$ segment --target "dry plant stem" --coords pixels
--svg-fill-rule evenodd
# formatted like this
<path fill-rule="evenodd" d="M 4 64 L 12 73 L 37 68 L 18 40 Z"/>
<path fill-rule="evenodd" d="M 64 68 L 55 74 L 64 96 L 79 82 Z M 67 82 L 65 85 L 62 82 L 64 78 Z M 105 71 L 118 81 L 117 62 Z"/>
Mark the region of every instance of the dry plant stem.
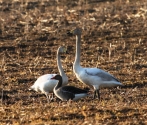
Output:
<path fill-rule="evenodd" d="M 1 96 L 1 106 L 3 103 L 3 91 L 2 89 Z"/>

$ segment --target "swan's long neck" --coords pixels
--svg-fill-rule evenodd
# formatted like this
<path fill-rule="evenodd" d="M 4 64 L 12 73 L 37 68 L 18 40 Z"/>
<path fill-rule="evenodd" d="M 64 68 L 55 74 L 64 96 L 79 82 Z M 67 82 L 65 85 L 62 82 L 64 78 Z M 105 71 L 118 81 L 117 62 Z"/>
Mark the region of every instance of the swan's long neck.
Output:
<path fill-rule="evenodd" d="M 81 49 L 80 51 L 81 39 L 81 35 L 76 35 L 76 54 L 74 64 L 74 70 L 75 68 L 80 66 L 80 57 Z"/>
<path fill-rule="evenodd" d="M 66 76 L 62 67 L 61 59 L 60 54 L 58 49 L 57 54 L 57 61 L 58 69 L 60 73 L 60 74 L 62 77 Z"/>
<path fill-rule="evenodd" d="M 68 83 L 68 78 L 65 73 L 62 67 L 61 59 L 59 50 L 58 48 L 57 55 L 57 64 L 59 72 L 62 77 L 62 84 L 65 85 Z"/>
<path fill-rule="evenodd" d="M 63 78 L 59 79 L 58 83 L 55 87 L 54 89 L 56 90 L 62 86 L 62 79 Z"/>

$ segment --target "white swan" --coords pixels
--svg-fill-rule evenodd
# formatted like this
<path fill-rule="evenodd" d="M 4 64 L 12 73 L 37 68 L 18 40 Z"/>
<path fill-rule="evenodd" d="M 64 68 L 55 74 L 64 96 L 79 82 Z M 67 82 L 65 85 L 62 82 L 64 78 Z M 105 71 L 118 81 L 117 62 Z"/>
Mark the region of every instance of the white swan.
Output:
<path fill-rule="evenodd" d="M 103 70 L 96 68 L 83 68 L 80 64 L 80 54 L 81 50 L 80 52 L 81 38 L 81 29 L 79 28 L 77 28 L 71 32 L 69 32 L 75 35 L 76 35 L 76 53 L 75 60 L 73 66 L 73 70 L 76 76 L 81 82 L 86 84 L 94 88 L 94 96 L 92 97 L 96 98 L 96 93 L 97 95 L 97 96 L 100 100 L 100 96 L 99 89 L 103 87 L 111 87 L 119 85 L 123 85 L 123 84 L 119 82 L 116 78 L 107 72 L 106 72 Z"/>
<path fill-rule="evenodd" d="M 55 86 L 58 82 L 58 80 L 50 79 L 54 76 L 58 74 L 46 74 L 41 76 L 35 81 L 34 85 L 33 85 L 28 89 L 30 90 L 34 90 L 38 92 L 39 91 L 40 91 L 45 94 L 48 100 L 49 103 L 50 96 L 49 93 L 53 92 L 53 90 Z M 64 53 L 66 52 L 66 48 L 64 47 L 59 47 L 57 51 L 57 61 L 58 69 L 60 73 L 61 77 L 62 75 L 62 80 L 63 86 L 67 84 L 68 82 L 68 78 L 65 73 L 63 69 L 61 64 L 60 53 Z"/>

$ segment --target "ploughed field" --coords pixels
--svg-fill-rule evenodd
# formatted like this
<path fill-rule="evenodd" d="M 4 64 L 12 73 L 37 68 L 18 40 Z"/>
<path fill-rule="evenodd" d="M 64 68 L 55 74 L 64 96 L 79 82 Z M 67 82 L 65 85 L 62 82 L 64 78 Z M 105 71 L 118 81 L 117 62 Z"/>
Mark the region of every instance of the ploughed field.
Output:
<path fill-rule="evenodd" d="M 146 0 L 87 0 L 71 1 L 65 0 L 61 1 L 45 0 L 40 1 L 36 0 L 31 0 L 25 1 L 17 0 L 7 1 L 1 0 L 0 5 L 0 123 L 5 124 L 76 124 L 80 125 L 97 124 L 147 124 L 147 4 Z M 82 27 L 81 56 L 81 65 L 85 67 L 98 67 L 112 74 L 124 84 L 124 87 L 106 88 L 100 90 L 101 96 L 101 102 L 97 99 L 93 100 L 91 96 L 72 103 L 68 106 L 66 102 L 61 102 L 55 98 L 51 103 L 47 103 L 46 95 L 32 91 L 27 90 L 35 81 L 41 75 L 49 73 L 58 73 L 56 58 L 56 51 L 59 46 L 66 46 L 68 53 L 62 55 L 62 63 L 64 70 L 69 78 L 69 84 L 78 87 L 83 88 L 87 86 L 78 81 L 73 72 L 72 67 L 75 56 L 75 36 L 68 36 L 67 32 L 75 28 L 77 26 Z M 93 94 L 93 89 L 91 88 L 91 94 Z"/>

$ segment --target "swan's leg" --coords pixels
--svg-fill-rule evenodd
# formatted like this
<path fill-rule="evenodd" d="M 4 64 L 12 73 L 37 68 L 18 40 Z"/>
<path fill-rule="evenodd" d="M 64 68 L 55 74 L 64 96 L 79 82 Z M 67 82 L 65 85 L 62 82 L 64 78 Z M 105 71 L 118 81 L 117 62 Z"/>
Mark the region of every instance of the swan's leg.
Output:
<path fill-rule="evenodd" d="M 50 101 L 52 101 L 54 98 L 54 93 L 51 93 Z"/>
<path fill-rule="evenodd" d="M 93 98 L 95 99 L 96 97 L 97 95 L 97 97 L 100 101 L 100 96 L 99 89 L 95 90 L 94 89 L 94 94 Z"/>
<path fill-rule="evenodd" d="M 52 93 L 53 101 L 57 101 L 58 99 L 59 98 L 56 98 L 55 94 L 53 93 L 55 92 Z M 59 100 L 60 100 L 61 99 L 59 99 Z"/>
<path fill-rule="evenodd" d="M 49 94 L 45 94 L 47 98 L 48 104 L 50 101 L 49 102 L 50 96 L 47 95 Z"/>
<path fill-rule="evenodd" d="M 96 91 L 98 90 L 94 90 L 94 94 L 93 99 L 97 98 L 96 97 L 96 93 L 98 93 Z"/>
<path fill-rule="evenodd" d="M 49 92 L 48 96 L 50 101 L 51 101 L 51 94 Z"/>
<path fill-rule="evenodd" d="M 99 101 L 100 99 L 100 95 L 99 90 L 100 89 L 96 90 Z"/>

